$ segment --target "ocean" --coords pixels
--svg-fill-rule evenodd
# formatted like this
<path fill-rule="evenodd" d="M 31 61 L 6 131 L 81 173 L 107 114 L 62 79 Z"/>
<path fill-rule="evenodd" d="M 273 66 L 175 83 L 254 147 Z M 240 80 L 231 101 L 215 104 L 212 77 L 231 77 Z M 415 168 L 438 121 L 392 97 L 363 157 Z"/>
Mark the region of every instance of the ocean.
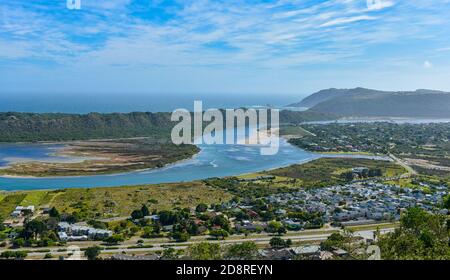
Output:
<path fill-rule="evenodd" d="M 216 94 L 204 95 L 196 94 L 189 95 L 183 94 L 87 94 L 36 94 L 10 94 L 0 93 L 0 112 L 12 112 L 57 113 L 88 113 L 92 112 L 107 113 L 118 112 L 123 113 L 140 111 L 143 112 L 170 112 L 179 108 L 185 108 L 192 111 L 195 99 L 203 101 L 203 109 L 214 108 L 233 108 L 257 106 L 267 106 L 282 107 L 291 103 L 301 100 L 302 96 L 297 97 L 279 94 L 265 95 L 238 95 Z"/>

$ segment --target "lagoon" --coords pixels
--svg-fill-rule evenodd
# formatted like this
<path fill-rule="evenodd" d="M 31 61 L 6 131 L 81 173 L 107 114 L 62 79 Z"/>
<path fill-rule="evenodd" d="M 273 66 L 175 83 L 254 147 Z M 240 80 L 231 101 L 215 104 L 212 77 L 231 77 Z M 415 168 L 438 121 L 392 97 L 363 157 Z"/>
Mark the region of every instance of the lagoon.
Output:
<path fill-rule="evenodd" d="M 0 189 L 9 191 L 16 190 L 57 189 L 82 187 L 94 187 L 117 186 L 148 184 L 190 181 L 201 179 L 236 175 L 261 171 L 308 161 L 321 157 L 318 155 L 304 151 L 289 144 L 284 139 L 280 139 L 280 146 L 279 153 L 272 156 L 260 155 L 260 147 L 244 145 L 199 145 L 201 152 L 190 159 L 158 169 L 146 170 L 120 174 L 106 175 L 71 177 L 31 178 L 0 177 Z M 39 144 L 23 145 L 1 144 L 0 149 L 0 161 L 5 165 L 6 159 L 13 154 L 15 158 L 28 158 L 34 160 L 58 160 L 57 156 L 52 155 L 55 149 L 61 146 Z"/>

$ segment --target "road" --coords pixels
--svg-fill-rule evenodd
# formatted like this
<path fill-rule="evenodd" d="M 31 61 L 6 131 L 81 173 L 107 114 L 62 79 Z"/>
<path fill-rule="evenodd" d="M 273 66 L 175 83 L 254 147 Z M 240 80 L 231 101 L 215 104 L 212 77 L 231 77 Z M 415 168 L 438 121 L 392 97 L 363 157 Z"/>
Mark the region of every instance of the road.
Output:
<path fill-rule="evenodd" d="M 389 157 L 390 157 L 398 164 L 405 168 L 410 174 L 411 175 L 417 175 L 417 172 L 412 168 L 400 159 L 398 158 L 394 155 L 390 153 L 389 152 Z"/>
<path fill-rule="evenodd" d="M 141 253 L 139 254 L 149 253 L 157 251 L 161 251 L 169 247 L 176 249 L 184 249 L 191 245 L 206 241 L 212 243 L 219 243 L 223 245 L 241 243 L 251 241 L 259 245 L 268 245 L 272 236 L 251 237 L 239 236 L 239 238 L 233 236 L 225 240 L 208 240 L 205 238 L 194 238 L 190 241 L 181 243 L 171 242 L 165 242 L 147 243 L 144 245 L 151 245 L 151 248 L 128 248 L 132 245 L 121 245 L 113 246 L 111 250 L 102 250 L 102 254 L 131 253 Z M 68 247 L 31 248 L 23 248 L 17 250 L 24 250 L 28 251 L 28 257 L 43 257 L 50 252 L 52 256 L 66 256 L 70 251 L 81 256 L 82 254 L 81 250 L 94 245 L 94 243 L 90 243 L 85 242 L 81 243 L 76 243 L 72 242 Z M 285 236 L 282 236 L 283 239 L 290 239 L 294 242 L 319 242 L 325 240 L 334 232 L 340 230 L 336 228 L 332 228 L 319 231 L 318 230 L 312 231 L 292 232 Z M 373 238 L 375 229 L 355 231 L 353 235 L 367 238 Z M 387 228 L 380 231 L 382 233 L 393 231 L 394 228 Z M 1 249 L 0 253 L 7 250 Z M 42 250 L 48 250 L 47 252 L 43 252 Z"/>

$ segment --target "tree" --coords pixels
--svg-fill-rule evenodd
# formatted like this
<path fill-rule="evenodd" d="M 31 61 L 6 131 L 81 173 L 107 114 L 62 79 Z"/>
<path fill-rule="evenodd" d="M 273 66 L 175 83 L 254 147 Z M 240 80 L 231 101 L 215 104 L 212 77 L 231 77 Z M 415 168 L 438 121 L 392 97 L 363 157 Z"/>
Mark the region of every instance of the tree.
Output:
<path fill-rule="evenodd" d="M 56 208 L 54 207 L 52 207 L 49 211 L 49 216 L 53 218 L 58 218 L 58 219 L 60 218 L 60 214 Z"/>
<path fill-rule="evenodd" d="M 327 251 L 331 251 L 335 249 L 336 248 L 342 248 L 344 244 L 344 243 L 348 242 L 347 238 L 340 233 L 333 233 L 327 238 L 328 239 L 320 243 L 321 250 Z"/>
<path fill-rule="evenodd" d="M 449 209 L 450 211 L 450 194 L 448 195 L 444 198 L 444 205 L 443 203 L 444 208 Z"/>
<path fill-rule="evenodd" d="M 96 260 L 100 254 L 101 253 L 101 249 L 97 246 L 93 246 L 95 247 L 91 247 L 87 248 L 84 254 L 87 258 L 89 260 Z"/>
<path fill-rule="evenodd" d="M 221 260 L 222 258 L 222 253 L 220 247 L 220 245 L 216 243 L 207 243 L 203 242 L 198 244 L 192 245 L 187 249 L 186 255 L 187 255 L 189 259 L 196 260 Z"/>
<path fill-rule="evenodd" d="M 111 236 L 106 238 L 104 241 L 109 245 L 115 245 L 119 243 L 124 241 L 124 239 L 122 235 L 118 234 L 115 234 Z"/>
<path fill-rule="evenodd" d="M 269 221 L 267 228 L 267 232 L 272 233 L 278 233 L 278 232 L 282 226 L 283 225 L 279 222 L 275 221 L 271 221 L 270 223 Z"/>
<path fill-rule="evenodd" d="M 166 210 L 159 212 L 159 214 L 160 219 L 159 220 L 162 225 L 171 225 L 176 223 L 180 220 L 180 216 L 176 213 L 172 211 L 169 211 Z"/>
<path fill-rule="evenodd" d="M 23 251 L 5 251 L 0 254 L 0 258 L 11 259 L 9 258 L 18 259 L 22 259 L 26 258 L 27 254 L 27 252 Z"/>
<path fill-rule="evenodd" d="M 178 231 L 173 233 L 172 234 L 172 238 L 174 239 L 178 242 L 185 242 L 189 240 L 190 239 L 190 235 L 186 232 L 182 232 Z"/>
<path fill-rule="evenodd" d="M 271 248 L 276 249 L 280 249 L 288 247 L 286 243 L 286 241 L 279 237 L 272 237 L 269 243 L 271 247 Z"/>
<path fill-rule="evenodd" d="M 178 259 L 179 255 L 178 257 L 177 251 L 173 248 L 166 248 L 163 252 L 161 258 L 164 260 L 174 260 Z"/>
<path fill-rule="evenodd" d="M 419 208 L 409 208 L 402 216 L 400 222 L 400 227 L 393 232 L 380 236 L 377 243 L 381 250 L 381 256 L 383 259 L 396 260 L 403 260 L 416 259 L 425 260 L 450 259 L 449 234 L 446 216 L 435 214 L 431 214 Z"/>
<path fill-rule="evenodd" d="M 151 215 L 150 214 L 150 212 L 147 206 L 144 204 L 143 206 L 142 204 L 141 210 L 143 217 Z"/>
<path fill-rule="evenodd" d="M 245 243 L 230 245 L 227 249 L 225 255 L 226 260 L 227 259 L 236 260 L 254 260 L 258 258 L 258 249 L 256 243 L 252 242 L 243 242 Z"/>
<path fill-rule="evenodd" d="M 224 239 L 229 236 L 229 234 L 226 230 L 222 229 L 218 229 L 210 231 L 209 235 L 210 235 L 218 239 L 222 238 L 223 239 Z"/>
<path fill-rule="evenodd" d="M 13 247 L 17 248 L 22 247 L 25 245 L 25 239 L 23 238 L 15 238 L 13 241 Z"/>
<path fill-rule="evenodd" d="M 347 172 L 346 172 L 341 175 L 345 181 L 349 182 L 353 180 L 354 179 L 354 175 L 353 172 L 349 172 L 351 171 Z"/>
<path fill-rule="evenodd" d="M 144 216 L 143 212 L 141 211 L 143 210 L 134 210 L 131 214 L 131 218 L 135 220 L 142 219 Z"/>
<path fill-rule="evenodd" d="M 196 211 L 196 212 L 203 213 L 203 212 L 207 211 L 208 207 L 206 204 L 202 203 L 198 205 L 197 204 Z"/>
<path fill-rule="evenodd" d="M 283 226 L 281 227 L 277 230 L 277 232 L 280 236 L 281 235 L 288 233 L 287 232 L 286 228 Z"/>
<path fill-rule="evenodd" d="M 369 177 L 381 177 L 383 174 L 382 170 L 378 168 L 376 169 L 370 169 L 369 172 Z"/>
<path fill-rule="evenodd" d="M 25 238 L 30 238 L 35 239 L 40 235 L 46 231 L 47 231 L 47 227 L 44 222 L 36 219 L 26 223 L 24 229 L 23 233 Z"/>
<path fill-rule="evenodd" d="M 230 223 L 227 218 L 223 215 L 216 215 L 212 220 L 212 225 L 216 226 L 220 226 L 223 229 L 227 231 L 229 230 L 230 224 Z"/>

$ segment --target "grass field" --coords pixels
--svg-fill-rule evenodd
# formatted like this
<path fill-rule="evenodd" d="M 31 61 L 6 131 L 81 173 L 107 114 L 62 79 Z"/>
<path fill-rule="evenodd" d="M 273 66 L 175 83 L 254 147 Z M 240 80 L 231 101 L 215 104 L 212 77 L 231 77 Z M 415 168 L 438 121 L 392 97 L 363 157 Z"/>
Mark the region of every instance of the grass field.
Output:
<path fill-rule="evenodd" d="M 3 198 L 0 202 L 0 217 L 7 218 L 15 208 L 15 207 L 21 203 L 26 196 L 26 194 L 24 193 L 16 193 L 14 194 L 8 195 Z"/>
<path fill-rule="evenodd" d="M 145 204 L 151 209 L 163 210 L 177 208 L 194 207 L 200 203 L 206 203 L 208 204 L 228 201 L 232 196 L 228 193 L 224 191 L 204 185 L 202 182 L 185 183 L 123 187 L 80 189 L 70 189 L 50 191 L 40 191 L 18 192 L 9 195 L 3 194 L 4 198 L 0 202 L 0 215 L 7 217 L 17 205 L 27 205 L 55 207 L 61 212 L 71 213 L 74 212 L 82 212 L 85 217 L 93 218 L 96 217 L 100 218 L 118 216 L 128 216 L 134 210 Z"/>
<path fill-rule="evenodd" d="M 231 199 L 231 195 L 223 191 L 206 186 L 200 182 L 141 186 L 110 188 L 69 189 L 58 192 L 48 203 L 50 206 L 54 206 L 61 212 L 86 211 L 88 216 L 97 217 L 122 216 L 127 216 L 134 210 L 145 204 L 151 209 L 163 210 L 176 208 L 193 207 L 201 203 L 211 204 Z"/>
<path fill-rule="evenodd" d="M 299 126 L 287 125 L 281 125 L 280 128 L 280 135 L 283 136 L 301 137 L 313 135 L 311 133 Z"/>
<path fill-rule="evenodd" d="M 20 204 L 21 206 L 36 205 L 41 205 L 43 200 L 47 194 L 49 192 L 45 191 L 34 191 L 32 192 L 28 192 L 25 197 Z"/>
<path fill-rule="evenodd" d="M 382 170 L 384 177 L 394 177 L 406 173 L 406 170 L 402 167 L 392 162 L 367 159 L 353 158 L 322 158 L 320 159 L 303 164 L 295 165 L 266 172 L 268 174 L 280 177 L 292 178 L 298 180 L 297 184 L 308 187 L 313 186 L 319 186 L 339 183 L 342 182 L 341 174 L 355 167 L 365 167 L 372 169 L 378 168 Z"/>

